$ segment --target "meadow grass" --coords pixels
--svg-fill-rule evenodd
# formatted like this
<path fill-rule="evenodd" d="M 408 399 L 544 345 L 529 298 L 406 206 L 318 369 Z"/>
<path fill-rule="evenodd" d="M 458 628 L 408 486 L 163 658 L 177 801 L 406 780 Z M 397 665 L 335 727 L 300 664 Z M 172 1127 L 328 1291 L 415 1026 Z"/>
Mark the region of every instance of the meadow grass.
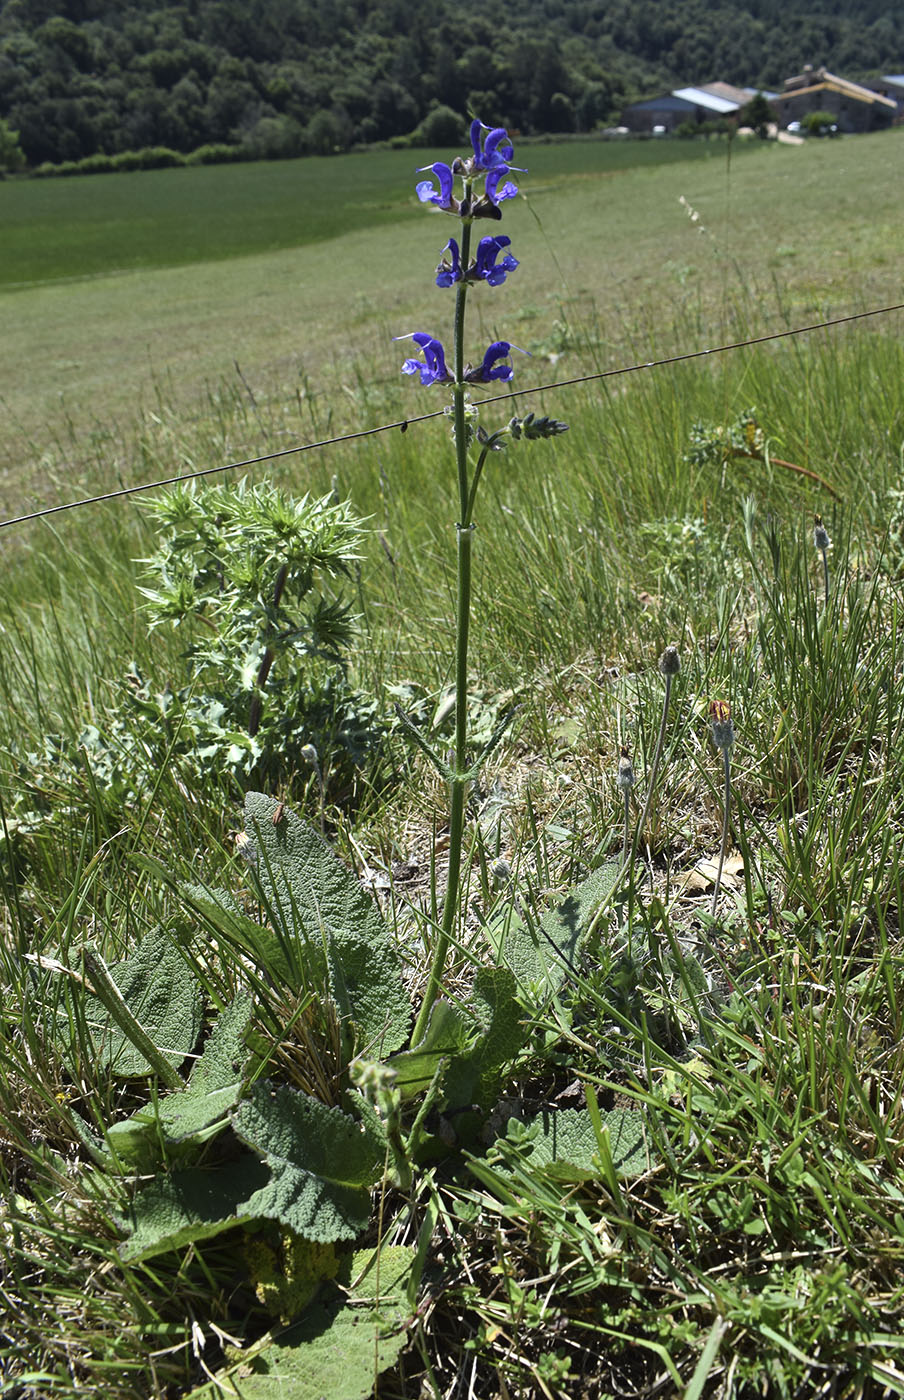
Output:
<path fill-rule="evenodd" d="M 622 847 L 618 746 L 633 754 L 638 815 L 660 736 L 662 647 L 675 642 L 681 656 L 642 853 L 646 880 L 607 912 L 562 1001 L 544 1008 L 505 1086 L 506 1099 L 534 1112 L 581 1108 L 589 1091 L 604 1108 L 632 1106 L 644 1114 L 649 1168 L 627 1179 L 605 1157 L 582 1179 L 540 1171 L 515 1133 L 420 1172 L 416 1187 L 382 1200 L 384 1238 L 426 1249 L 408 1347 L 379 1394 L 574 1396 L 904 1395 L 902 1164 L 901 578 L 903 528 L 890 493 L 904 478 L 904 363 L 899 314 L 786 343 L 516 401 L 570 422 L 569 434 L 525 456 L 515 442 L 489 463 L 478 515 L 472 672 L 476 720 L 488 727 L 515 698 L 520 713 L 482 775 L 467 867 L 469 920 L 448 987 L 454 999 L 486 952 L 479 932 L 514 899 L 538 912 Z M 107 727 L 131 661 L 160 689 L 183 678 L 180 636 L 145 627 L 133 561 L 154 546 L 138 499 L 30 526 L 28 554 L 17 550 L 0 609 L 0 784 L 6 833 L 0 870 L 5 904 L 0 1059 L 2 1163 L 0 1378 L 25 1395 L 184 1396 L 224 1360 L 253 1298 L 235 1294 L 235 1252 L 215 1241 L 130 1267 L 116 1254 L 125 1195 L 106 1194 L 72 1125 L 77 1111 L 99 1130 L 143 1101 L 143 1089 L 103 1072 L 80 1031 L 65 1055 L 48 1028 L 75 1003 L 52 966 L 91 938 L 114 960 L 157 924 L 173 930 L 219 1006 L 250 973 L 186 909 L 178 881 L 242 888 L 233 846 L 239 796 L 213 774 L 203 783 L 147 752 L 129 755 L 143 779 L 126 806 L 85 762 L 61 762 L 88 726 Z M 621 324 L 631 251 L 613 248 L 620 297 L 604 316 L 588 274 L 522 325 L 550 335 L 543 369 L 607 367 L 616 349 L 681 345 L 688 330 L 782 324 L 800 310 L 860 305 L 864 288 L 887 291 L 882 264 L 851 281 L 838 226 L 815 230 L 812 266 L 771 277 L 767 257 L 741 279 L 747 251 L 719 228 L 724 176 L 697 167 L 620 177 L 640 206 L 632 216 L 642 291 Z M 433 716 L 451 684 L 454 484 L 447 434 L 434 423 L 409 430 L 277 465 L 267 473 L 295 489 L 348 494 L 373 531 L 351 591 L 361 622 L 353 678 L 389 707 L 391 685 Z M 295 431 L 413 410 L 362 307 L 359 343 L 336 355 L 310 400 L 220 383 L 186 415 L 162 385 L 152 412 L 116 425 L 101 415 L 80 476 L 151 474 L 171 463 L 206 465 L 242 443 L 278 447 Z M 386 879 L 399 864 L 420 868 L 413 885 L 395 881 L 390 904 L 403 939 L 431 944 L 431 845 L 445 817 L 442 783 L 397 736 L 394 783 L 369 791 L 356 814 L 330 810 L 331 836 L 351 865 Z M 853 142 L 803 151 L 748 156 L 753 249 L 805 169 L 816 193 Z M 600 190 L 565 183 L 547 208 L 563 220 L 547 245 L 522 217 L 516 251 L 591 261 L 579 231 L 617 223 Z M 773 456 L 817 471 L 838 498 L 772 461 L 694 456 L 693 424 L 723 429 L 753 406 Z M 730 701 L 738 734 L 732 761 L 732 864 L 714 921 L 708 911 L 722 828 L 722 768 L 706 737 L 710 701 Z M 703 209 L 704 235 L 680 211 L 683 256 L 712 287 L 653 265 L 662 201 Z M 262 1035 L 285 1011 L 267 977 L 255 980 Z M 831 534 L 828 596 L 811 526 L 817 511 Z M 298 1066 L 302 1041 L 290 1025 L 278 1037 L 279 1064 Z M 361 233 L 327 246 L 354 266 L 368 244 Z M 79 439 L 58 426 L 56 471 Z M 490 876 L 497 856 L 513 871 L 516 893 Z M 21 790 L 30 790 L 34 818 L 15 827 Z M 316 820 L 316 793 L 294 796 Z"/>
<path fill-rule="evenodd" d="M 441 291 L 415 291 L 400 245 L 439 255 L 450 231 L 444 218 L 407 223 L 418 209 L 410 187 L 411 162 L 424 163 L 416 153 L 405 153 L 395 180 L 410 172 L 391 223 L 372 228 L 355 209 L 353 180 L 340 231 L 332 239 L 229 259 L 213 259 L 2 294 L 11 332 L 0 343 L 0 400 L 7 426 L 0 443 L 3 507 L 28 494 L 44 501 L 71 493 L 71 485 L 132 481 L 145 460 L 132 430 L 138 412 L 154 434 L 157 419 L 210 418 L 203 397 L 245 396 L 248 429 L 225 444 L 227 457 L 254 456 L 262 432 L 257 405 L 277 398 L 283 447 L 383 414 L 395 414 L 402 403 L 395 334 L 435 324 L 444 314 Z M 822 314 L 896 302 L 901 237 L 894 186 L 885 176 L 901 141 L 897 132 L 837 143 L 812 143 L 802 148 L 749 148 L 727 168 L 724 145 L 715 145 L 709 158 L 614 171 L 589 165 L 612 149 L 608 144 L 529 148 L 528 217 L 519 217 L 516 251 L 536 273 L 511 323 L 500 327 L 489 302 L 477 307 L 474 336 L 502 330 L 536 357 L 528 371 L 539 383 L 568 369 L 603 368 L 822 318 Z M 299 163 L 321 182 L 320 205 L 331 197 L 329 161 Z M 250 178 L 250 166 L 197 172 L 222 180 Z M 280 188 L 291 188 L 291 166 L 264 167 Z M 149 172 L 152 178 L 194 179 L 195 171 Z M 119 179 L 94 176 L 104 190 Z M 701 218 L 690 221 L 681 197 Z M 162 448 L 167 467 L 179 461 Z M 58 181 L 62 201 L 71 185 Z"/>

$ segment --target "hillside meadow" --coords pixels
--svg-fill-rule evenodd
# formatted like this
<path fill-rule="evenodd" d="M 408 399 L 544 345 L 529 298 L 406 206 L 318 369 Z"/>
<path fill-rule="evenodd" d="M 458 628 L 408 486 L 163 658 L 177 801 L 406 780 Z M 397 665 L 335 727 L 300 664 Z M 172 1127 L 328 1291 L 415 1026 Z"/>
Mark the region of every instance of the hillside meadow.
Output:
<path fill-rule="evenodd" d="M 449 231 L 442 216 L 425 225 L 413 193 L 414 172 L 432 153 L 394 153 L 4 185 L 3 316 L 9 330 L 0 343 L 0 393 L 6 426 L 0 446 L 4 505 L 29 489 L 46 501 L 55 484 L 87 469 L 96 435 L 103 439 L 93 483 L 132 477 L 129 434 L 136 421 L 163 408 L 194 418 L 205 395 L 242 390 L 237 364 L 256 397 L 282 400 L 286 432 L 307 437 L 314 423 L 347 424 L 349 388 L 366 386 L 370 408 L 394 413 L 401 403 L 393 335 L 435 322 L 444 312 L 441 292 L 408 272 L 414 247 L 438 260 Z M 729 165 L 725 143 L 586 143 L 525 147 L 528 171 L 515 251 L 533 270 L 506 333 L 538 358 L 530 374 L 545 381 L 552 354 L 558 369 L 592 354 L 595 367 L 607 367 L 838 312 L 896 301 L 901 234 L 896 182 L 888 176 L 901 162 L 901 136 L 890 134 L 798 148 L 736 146 Z M 479 330 L 492 336 L 496 307 L 487 305 Z M 251 438 L 231 444 L 235 456 L 255 455 Z"/>
<path fill-rule="evenodd" d="M 904 312 L 745 349 L 480 406 L 488 434 L 531 411 L 569 424 L 533 442 L 526 422 L 487 455 L 470 533 L 445 419 L 260 465 L 240 490 L 204 498 L 135 496 L 0 531 L 7 568 L 0 615 L 0 1392 L 30 1400 L 269 1400 L 275 1396 L 400 1400 L 615 1400 L 904 1395 L 904 941 L 904 656 Z M 118 266 L 99 273 L 94 216 L 126 196 L 132 176 L 0 187 L 19 221 L 15 274 L 1 294 L 3 512 L 230 461 L 442 408 L 448 397 L 399 374 L 416 327 L 449 340 L 453 296 L 433 285 L 433 269 L 455 224 L 416 206 L 408 182 L 428 153 L 136 176 L 145 209 L 109 231 Z M 516 341 L 516 391 L 898 302 L 903 238 L 895 166 L 904 136 L 893 134 L 786 148 L 653 148 L 636 168 L 606 168 L 610 147 L 525 147 L 524 198 L 505 206 L 503 226 L 520 264 L 502 287 L 469 292 L 468 342 Z M 469 797 L 443 993 L 414 1052 L 403 1049 L 445 930 L 456 674 L 469 688 Z M 461 665 L 460 566 L 468 535 L 471 649 Z M 216 248 L 198 217 L 199 175 L 219 192 Z M 252 735 L 245 701 L 262 696 Z"/>

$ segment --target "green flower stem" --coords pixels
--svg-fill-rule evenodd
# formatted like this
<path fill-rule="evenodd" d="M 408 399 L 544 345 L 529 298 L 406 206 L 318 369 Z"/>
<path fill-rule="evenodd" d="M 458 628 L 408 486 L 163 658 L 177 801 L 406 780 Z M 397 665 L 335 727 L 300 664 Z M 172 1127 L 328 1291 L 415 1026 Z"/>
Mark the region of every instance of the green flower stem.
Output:
<path fill-rule="evenodd" d="M 665 691 L 660 723 L 654 755 L 649 777 L 645 801 L 641 817 L 634 835 L 631 851 L 632 869 L 651 811 L 653 798 L 663 749 L 669 709 L 673 677 L 671 674 L 665 674 Z"/>
<path fill-rule="evenodd" d="M 421 1007 L 411 1039 L 412 1046 L 417 1046 L 424 1038 L 433 1004 L 437 996 L 459 907 L 462 851 L 468 778 L 468 651 L 471 602 L 471 564 L 473 492 L 469 480 L 468 438 L 464 370 L 464 327 L 468 285 L 462 281 L 457 285 L 454 327 L 454 381 L 452 389 L 454 434 L 459 490 L 460 519 L 457 525 L 457 582 L 455 692 L 455 740 L 452 770 L 449 777 L 450 803 L 448 872 L 441 927 L 435 948 Z M 460 253 L 462 267 L 466 270 L 470 260 L 470 220 L 463 220 Z M 467 183 L 464 198 L 470 200 L 470 187 Z"/>
<path fill-rule="evenodd" d="M 731 783 L 730 774 L 730 748 L 726 747 L 723 751 L 724 779 L 723 804 L 723 824 L 719 858 L 711 905 L 711 917 L 716 918 L 716 913 L 728 843 L 730 824 Z"/>

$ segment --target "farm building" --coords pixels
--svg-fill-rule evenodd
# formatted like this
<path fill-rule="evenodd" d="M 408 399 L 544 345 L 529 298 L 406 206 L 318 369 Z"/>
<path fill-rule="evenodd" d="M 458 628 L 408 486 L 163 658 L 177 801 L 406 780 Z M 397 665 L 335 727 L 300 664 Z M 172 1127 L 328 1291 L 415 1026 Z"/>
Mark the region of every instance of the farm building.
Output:
<path fill-rule="evenodd" d="M 865 132 L 890 126 L 898 113 L 893 99 L 830 73 L 823 67 L 817 68 L 807 65 L 802 73 L 786 80 L 783 92 L 772 101 L 781 126 L 786 127 L 793 121 L 803 121 L 811 112 L 822 111 L 831 113 L 842 132 Z"/>
<path fill-rule="evenodd" d="M 722 84 L 714 84 L 708 88 L 686 87 L 665 95 L 632 104 L 622 111 L 622 124 L 637 133 L 660 131 L 670 133 L 687 121 L 699 123 L 732 116 L 737 112 L 740 103 L 714 92 L 709 88 L 722 88 Z"/>
<path fill-rule="evenodd" d="M 904 73 L 894 75 L 885 75 L 874 81 L 865 84 L 870 90 L 895 102 L 899 119 L 904 117 Z"/>

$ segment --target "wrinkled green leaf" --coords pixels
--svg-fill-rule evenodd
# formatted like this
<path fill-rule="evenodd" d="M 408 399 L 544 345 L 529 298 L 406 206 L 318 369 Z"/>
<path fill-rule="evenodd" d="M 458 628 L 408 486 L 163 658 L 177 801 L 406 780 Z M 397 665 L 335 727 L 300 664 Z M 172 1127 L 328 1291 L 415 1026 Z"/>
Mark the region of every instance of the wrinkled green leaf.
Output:
<path fill-rule="evenodd" d="M 263 1154 L 272 1177 L 247 1204 L 249 1214 L 279 1222 L 317 1244 L 353 1238 L 365 1228 L 370 1217 L 370 1186 L 378 1179 L 385 1161 L 385 1140 L 370 1121 L 367 1125 L 290 1088 L 259 1081 L 234 1115 L 233 1128 L 244 1143 Z"/>
<path fill-rule="evenodd" d="M 132 1233 L 120 1248 L 120 1257 L 130 1262 L 136 1262 L 213 1236 L 256 1217 L 247 1204 L 267 1182 L 267 1166 L 257 1158 L 247 1154 L 237 1160 L 210 1170 L 193 1168 L 161 1175 L 135 1193 L 129 1214 L 121 1223 Z"/>
<path fill-rule="evenodd" d="M 296 991 L 301 990 L 301 979 L 297 968 L 293 968 L 285 950 L 272 930 L 263 926 L 243 913 L 234 897 L 227 891 L 194 885 L 182 886 L 184 893 L 199 913 L 233 945 L 242 949 L 258 969 L 278 985 Z"/>
<path fill-rule="evenodd" d="M 285 808 L 277 825 L 272 822 L 278 803 L 262 793 L 248 793 L 245 805 L 246 830 L 262 895 L 272 917 L 280 923 L 283 938 L 302 949 L 312 973 L 323 984 L 330 981 L 337 990 L 337 969 L 341 970 L 342 998 L 351 1012 L 358 1052 L 375 1058 L 398 1049 L 407 1039 L 412 1011 L 402 978 L 401 962 L 388 929 L 375 903 L 312 827 Z M 325 950 L 331 947 L 329 977 Z"/>
<path fill-rule="evenodd" d="M 295 1325 L 280 1334 L 251 1360 L 192 1393 L 190 1400 L 295 1400 L 365 1400 L 374 1393 L 380 1373 L 396 1362 L 407 1341 L 404 1326 L 408 1318 L 404 1281 L 414 1258 L 414 1248 L 385 1246 L 380 1250 L 355 1251 L 342 1275 L 349 1292 L 316 1302 Z"/>
<path fill-rule="evenodd" d="M 426 1089 L 432 1081 L 441 1061 L 463 1049 L 468 1035 L 468 1020 L 465 1011 L 440 998 L 433 1004 L 424 1040 L 416 1047 L 393 1056 L 386 1065 L 396 1073 L 394 1083 L 404 1099 L 412 1097 Z"/>
<path fill-rule="evenodd" d="M 599 1176 L 599 1146 L 589 1111 L 576 1110 L 547 1110 L 523 1122 L 510 1123 L 507 1141 L 499 1145 L 503 1157 L 514 1148 L 520 1157 L 529 1161 L 531 1170 L 570 1180 L 592 1179 Z M 617 1108 L 600 1115 L 603 1130 L 607 1133 L 613 1166 L 620 1175 L 627 1177 L 636 1176 L 648 1170 L 654 1158 L 646 1139 L 643 1113 L 633 1109 Z"/>
<path fill-rule="evenodd" d="M 538 928 L 531 928 L 515 911 L 509 911 L 486 930 L 497 960 L 512 970 L 521 988 L 540 998 L 558 991 L 577 966 L 583 944 L 595 914 L 614 889 L 620 868 L 617 863 L 608 863 L 592 873 L 541 919 Z"/>
<path fill-rule="evenodd" d="M 108 1167 L 124 1166 L 136 1171 L 150 1171 L 160 1162 L 162 1142 L 182 1143 L 207 1141 L 220 1127 L 226 1127 L 228 1115 L 240 1098 L 243 1088 L 242 1073 L 248 1057 L 244 1045 L 244 1037 L 250 1023 L 252 1007 L 250 996 L 243 994 L 221 1013 L 195 1066 L 186 1089 L 157 1099 L 141 1109 L 129 1119 L 111 1126 L 106 1134 L 109 1151 L 104 1158 Z"/>
<path fill-rule="evenodd" d="M 129 1010 L 152 1041 L 176 1069 L 197 1042 L 202 1022 L 203 996 L 200 988 L 190 974 L 178 948 L 166 934 L 158 931 L 145 936 L 128 958 L 110 966 L 109 971 Z M 93 995 L 85 998 L 84 1016 L 97 1054 L 98 1063 L 121 1077 L 140 1077 L 152 1073 L 151 1067 L 111 1018 L 103 1003 Z"/>
<path fill-rule="evenodd" d="M 470 1006 L 478 1030 L 476 1040 L 469 1050 L 451 1058 L 442 1082 L 448 1108 L 458 1108 L 473 1104 L 482 1109 L 490 1108 L 499 1094 L 503 1069 L 514 1060 L 521 1048 L 525 1037 L 521 1006 L 517 1000 L 514 974 L 507 968 L 482 967 L 477 971 Z"/>

